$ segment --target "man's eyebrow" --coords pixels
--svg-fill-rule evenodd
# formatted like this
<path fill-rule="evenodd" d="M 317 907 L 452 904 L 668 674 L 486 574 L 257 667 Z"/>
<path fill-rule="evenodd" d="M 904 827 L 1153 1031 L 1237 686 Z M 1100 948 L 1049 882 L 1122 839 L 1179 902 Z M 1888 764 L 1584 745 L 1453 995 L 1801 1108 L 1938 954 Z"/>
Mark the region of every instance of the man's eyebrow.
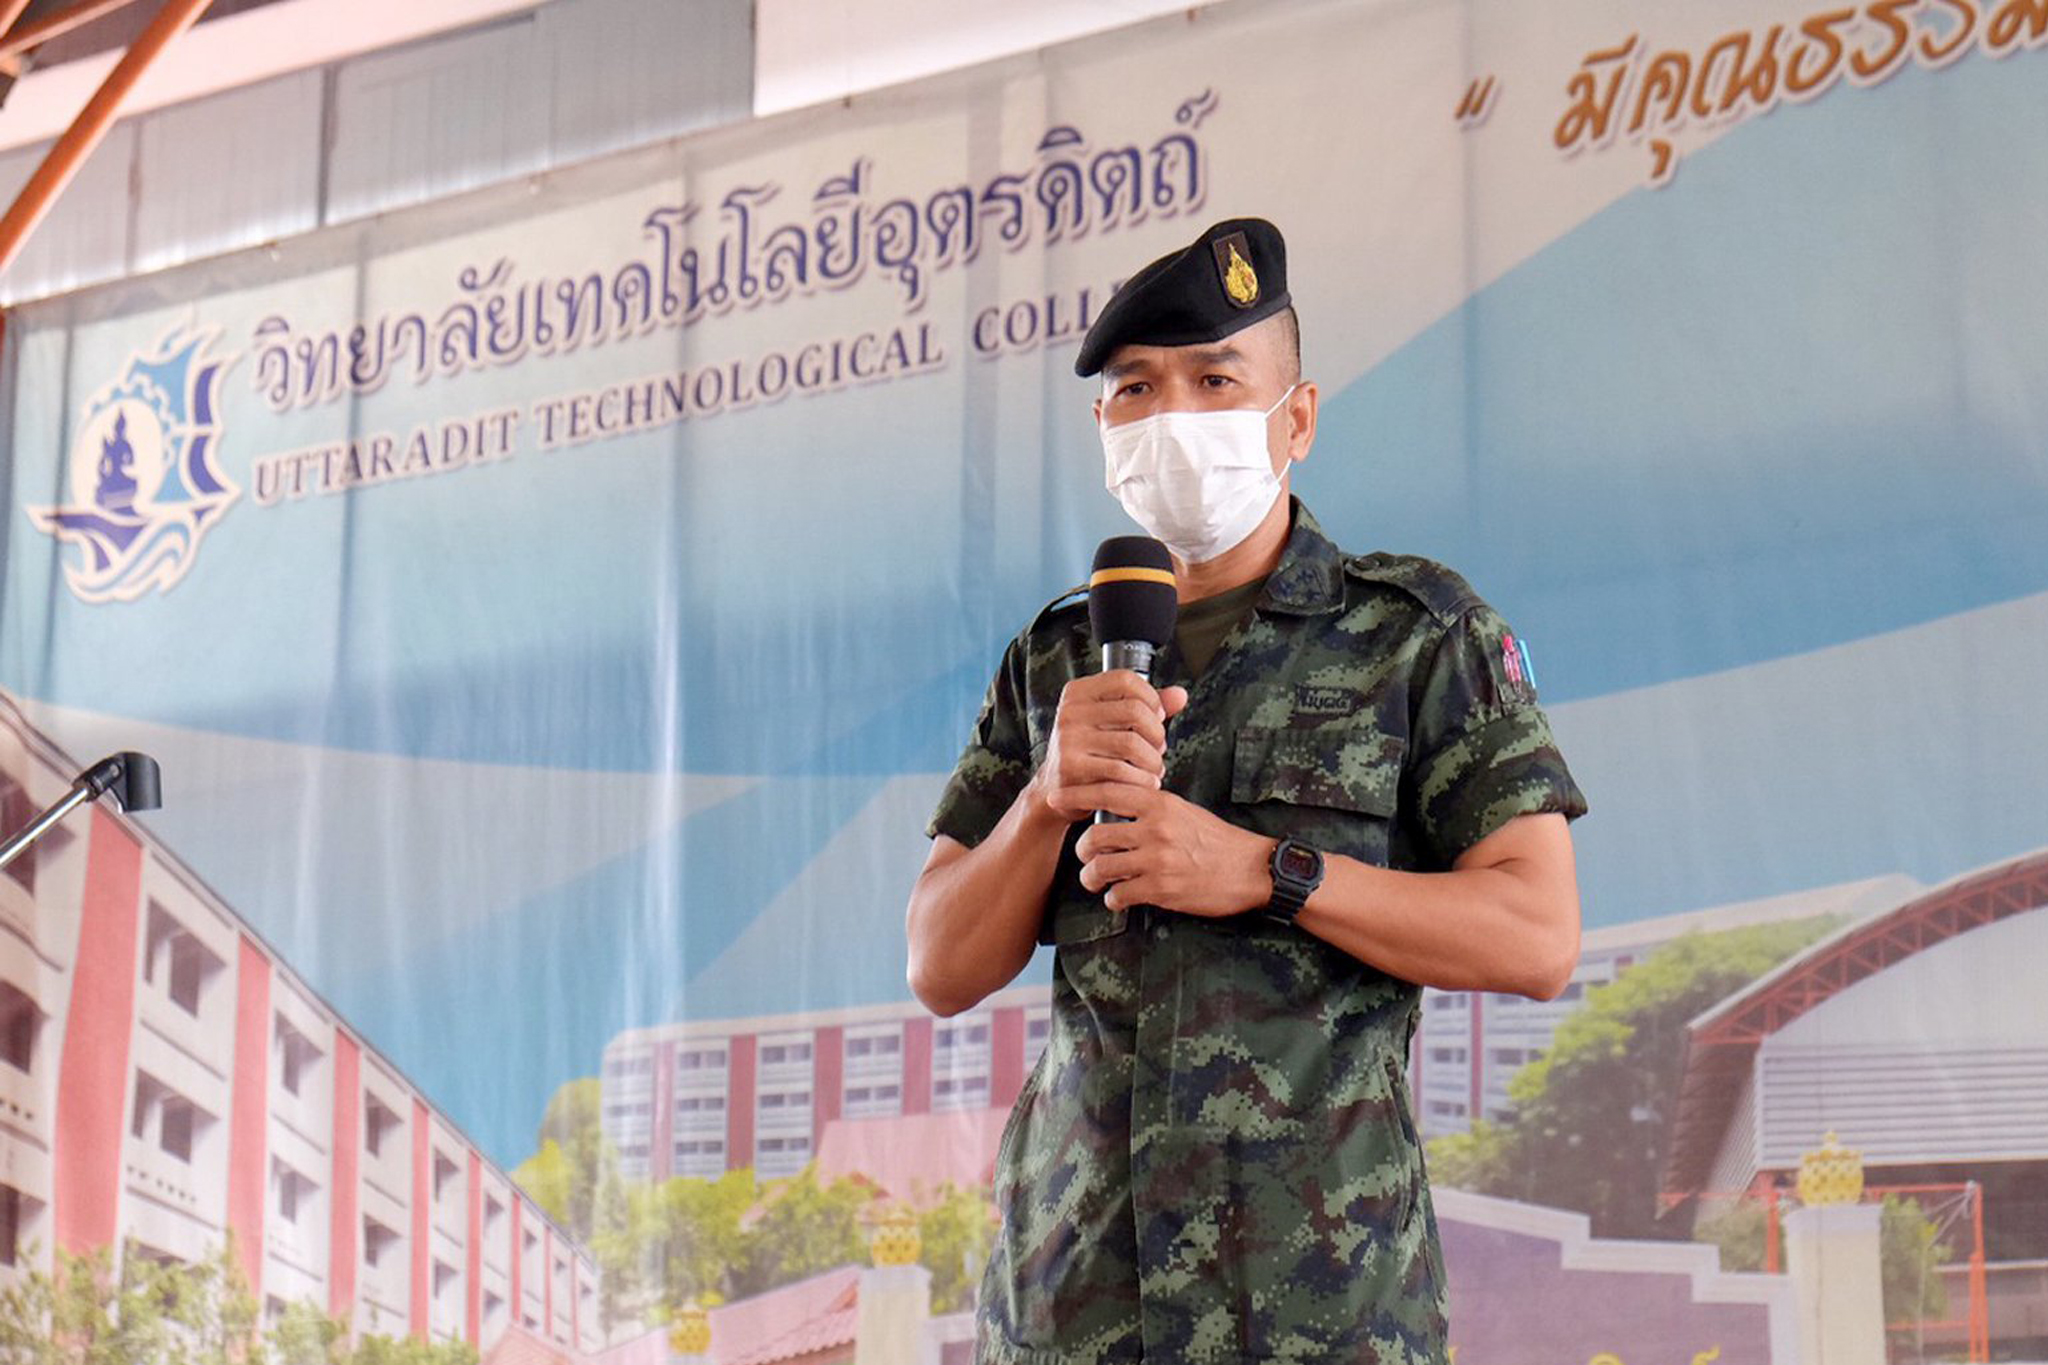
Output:
<path fill-rule="evenodd" d="M 1247 355 L 1237 348 L 1228 344 L 1190 349 L 1189 353 L 1195 364 L 1203 366 L 1247 363 Z M 1101 372 L 1105 380 L 1114 380 L 1134 372 L 1151 368 L 1151 363 L 1146 359 L 1133 357 L 1105 364 Z"/>

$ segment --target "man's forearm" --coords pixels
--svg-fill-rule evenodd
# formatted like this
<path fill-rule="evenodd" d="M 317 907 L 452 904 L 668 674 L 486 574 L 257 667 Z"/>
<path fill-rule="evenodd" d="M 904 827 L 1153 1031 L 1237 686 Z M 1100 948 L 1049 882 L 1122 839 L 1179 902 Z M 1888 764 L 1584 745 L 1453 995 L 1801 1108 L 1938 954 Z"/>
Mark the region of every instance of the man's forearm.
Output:
<path fill-rule="evenodd" d="M 1161 783 L 1166 720 L 1185 706 L 1188 694 L 1176 686 L 1157 693 L 1139 674 L 1120 669 L 1070 680 L 1062 688 L 1043 759 L 989 836 L 972 849 L 940 835 L 913 891 L 907 913 L 908 981 L 917 998 L 936 1014 L 951 1015 L 966 1010 L 1013 979 L 1030 960 L 1065 838 L 1075 822 L 1127 791 L 1155 792 Z"/>
<path fill-rule="evenodd" d="M 1482 989 L 1552 999 L 1567 984 L 1578 955 L 1579 908 L 1573 852 L 1565 817 L 1553 812 L 1517 815 L 1467 849 L 1448 872 L 1396 872 L 1326 853 L 1325 876 L 1295 920 L 1299 928 L 1396 977 L 1449 990 Z M 1102 892 L 1111 910 L 1149 903 L 1174 912 L 1214 918 L 1263 909 L 1273 896 L 1270 862 L 1277 840 L 1232 824 L 1172 793 L 1106 788 L 1102 803 L 1128 822 L 1096 826 L 1078 844 L 1084 888 Z"/>
<path fill-rule="evenodd" d="M 986 839 L 971 849 L 944 837 L 913 888 L 907 913 L 908 981 L 917 998 L 937 1015 L 962 1013 L 1015 978 L 1031 958 L 1068 823 L 1025 788 Z"/>
<path fill-rule="evenodd" d="M 1578 957 L 1578 916 L 1575 890 L 1514 861 L 1433 873 L 1397 872 L 1334 856 L 1326 860 L 1326 877 L 1295 920 L 1299 928 L 1396 977 L 1446 990 L 1489 990 L 1550 1000 L 1564 990 Z"/>

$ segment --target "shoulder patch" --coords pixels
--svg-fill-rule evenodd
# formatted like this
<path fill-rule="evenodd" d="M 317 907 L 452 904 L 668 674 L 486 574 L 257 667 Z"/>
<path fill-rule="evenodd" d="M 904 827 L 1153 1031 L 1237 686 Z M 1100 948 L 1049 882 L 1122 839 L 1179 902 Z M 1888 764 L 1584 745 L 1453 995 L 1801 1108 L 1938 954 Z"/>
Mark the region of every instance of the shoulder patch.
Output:
<path fill-rule="evenodd" d="M 1056 613 L 1069 607 L 1085 605 L 1089 586 L 1084 583 L 1060 593 L 1037 612 L 1025 629 L 1024 634 L 1028 635 L 1037 629 Z"/>
<path fill-rule="evenodd" d="M 1442 624 L 1448 626 L 1482 600 L 1463 577 L 1443 564 L 1418 556 L 1376 552 L 1368 554 L 1346 556 L 1345 571 L 1354 578 L 1389 585 L 1415 598 Z"/>

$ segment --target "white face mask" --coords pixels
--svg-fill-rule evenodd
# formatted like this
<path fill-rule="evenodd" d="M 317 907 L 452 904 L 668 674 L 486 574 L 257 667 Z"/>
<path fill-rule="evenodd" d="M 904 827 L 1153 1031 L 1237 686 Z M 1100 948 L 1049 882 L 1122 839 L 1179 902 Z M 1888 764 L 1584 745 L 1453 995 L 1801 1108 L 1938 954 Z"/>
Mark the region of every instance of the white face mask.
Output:
<path fill-rule="evenodd" d="M 1213 559 L 1242 542 L 1265 517 L 1282 487 L 1268 447 L 1267 422 L 1298 386 L 1293 385 L 1267 410 L 1170 411 L 1100 430 L 1106 461 L 1106 485 L 1133 519 L 1184 563 L 1194 564 Z"/>

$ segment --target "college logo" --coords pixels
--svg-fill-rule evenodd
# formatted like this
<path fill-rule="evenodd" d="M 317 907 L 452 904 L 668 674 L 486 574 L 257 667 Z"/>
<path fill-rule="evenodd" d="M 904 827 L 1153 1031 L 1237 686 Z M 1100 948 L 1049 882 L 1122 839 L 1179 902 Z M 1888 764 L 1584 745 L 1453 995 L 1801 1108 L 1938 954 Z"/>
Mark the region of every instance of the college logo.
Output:
<path fill-rule="evenodd" d="M 95 394 L 84 409 L 69 461 L 71 505 L 28 509 L 37 528 L 82 547 L 82 556 L 65 567 L 72 592 L 87 602 L 132 601 L 153 590 L 169 590 L 190 568 L 202 538 L 241 494 L 214 459 L 220 435 L 217 402 L 220 379 L 235 357 L 207 353 L 219 330 L 191 331 L 176 327 L 160 341 L 153 354 L 132 353 L 119 378 Z"/>

